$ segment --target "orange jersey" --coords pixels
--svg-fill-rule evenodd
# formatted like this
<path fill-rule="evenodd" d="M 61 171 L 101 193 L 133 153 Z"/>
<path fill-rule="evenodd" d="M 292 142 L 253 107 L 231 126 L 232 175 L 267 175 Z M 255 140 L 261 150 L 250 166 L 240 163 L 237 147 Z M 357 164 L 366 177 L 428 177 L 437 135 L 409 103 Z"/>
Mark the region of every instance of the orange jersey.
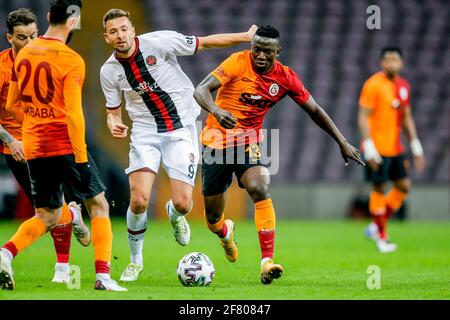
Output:
<path fill-rule="evenodd" d="M 85 126 L 81 103 L 82 88 L 85 76 L 85 65 L 82 57 L 61 41 L 54 39 L 40 37 L 20 50 L 15 60 L 7 106 L 8 108 L 17 98 L 22 101 L 24 116 L 22 132 L 25 155 L 27 159 L 43 158 L 70 154 L 74 153 L 76 162 L 87 162 L 87 153 L 85 139 Z"/>
<path fill-rule="evenodd" d="M 213 115 L 208 115 L 205 127 L 202 132 L 202 143 L 209 147 L 219 149 L 235 146 L 261 142 L 263 138 L 261 131 L 266 113 L 279 101 L 287 95 L 299 104 L 303 104 L 309 99 L 310 95 L 299 78 L 293 70 L 277 61 L 269 73 L 261 74 L 256 71 L 252 62 L 249 49 L 233 54 L 215 69 L 211 74 L 220 81 L 222 85 L 218 92 L 215 103 L 221 108 L 230 112 L 237 120 L 235 128 L 228 130 L 222 127 Z"/>
<path fill-rule="evenodd" d="M 11 114 L 6 110 L 6 106 L 9 87 L 12 71 L 14 61 L 12 49 L 8 49 L 0 52 L 0 125 L 5 129 L 15 138 L 18 140 L 22 140 L 21 133 L 21 126 Z M 0 142 L 0 153 L 11 154 L 11 153 L 8 147 Z"/>
<path fill-rule="evenodd" d="M 404 148 L 401 142 L 401 135 L 404 110 L 410 106 L 410 85 L 405 79 L 399 76 L 392 80 L 387 77 L 384 72 L 380 71 L 371 76 L 365 83 L 362 89 L 359 101 L 360 107 L 372 110 L 372 113 L 369 118 L 369 124 L 370 136 L 381 156 L 392 157 L 397 156 L 404 152 Z"/>

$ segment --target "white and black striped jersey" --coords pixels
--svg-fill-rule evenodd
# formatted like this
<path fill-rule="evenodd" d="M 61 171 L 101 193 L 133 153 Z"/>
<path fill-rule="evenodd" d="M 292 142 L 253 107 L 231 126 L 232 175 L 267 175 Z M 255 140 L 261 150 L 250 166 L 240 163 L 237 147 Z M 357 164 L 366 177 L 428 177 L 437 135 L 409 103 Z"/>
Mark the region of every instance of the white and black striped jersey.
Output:
<path fill-rule="evenodd" d="M 173 31 L 157 31 L 135 37 L 136 51 L 128 59 L 120 59 L 114 52 L 102 67 L 100 72 L 101 84 L 106 100 L 106 107 L 113 109 L 121 106 L 123 95 L 126 102 L 125 107 L 132 121 L 148 124 L 158 132 L 167 132 L 172 131 L 194 122 L 201 111 L 193 96 L 194 88 L 192 83 L 180 66 L 177 60 L 177 56 L 195 55 L 198 45 L 198 39 L 194 36 L 186 36 Z"/>

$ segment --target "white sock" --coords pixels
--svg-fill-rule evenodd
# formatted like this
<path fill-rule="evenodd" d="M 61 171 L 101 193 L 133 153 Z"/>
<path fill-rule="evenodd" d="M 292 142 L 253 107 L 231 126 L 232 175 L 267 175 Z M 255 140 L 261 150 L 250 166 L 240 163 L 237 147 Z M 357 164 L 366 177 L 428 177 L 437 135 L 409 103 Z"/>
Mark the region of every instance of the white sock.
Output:
<path fill-rule="evenodd" d="M 66 269 L 70 268 L 70 267 L 69 263 L 64 263 L 56 262 L 55 264 L 55 268 L 58 267 L 59 267 L 68 268 Z"/>
<path fill-rule="evenodd" d="M 78 210 L 74 208 L 69 207 L 69 210 L 72 212 L 73 216 L 72 224 L 76 224 L 75 225 L 79 224 L 81 219 L 79 210 Z"/>
<path fill-rule="evenodd" d="M 96 280 L 99 280 L 99 278 L 108 279 L 110 279 L 110 277 L 111 279 L 110 274 L 104 273 L 96 273 Z"/>
<path fill-rule="evenodd" d="M 6 257 L 9 260 L 10 264 L 13 259 L 13 255 L 9 250 L 5 248 L 1 248 L 2 251 Z"/>
<path fill-rule="evenodd" d="M 172 221 L 175 221 L 177 218 L 185 216 L 191 211 L 193 206 L 193 202 L 191 203 L 191 207 L 187 213 L 184 213 L 184 214 L 177 211 L 173 204 L 172 200 L 173 199 L 169 200 L 168 210 L 169 216 Z"/>
<path fill-rule="evenodd" d="M 144 237 L 147 226 L 147 213 L 136 214 L 132 212 L 128 207 L 127 215 L 128 241 L 131 253 L 130 258 L 131 262 L 136 264 L 143 265 L 143 258 L 142 253 L 144 241 Z"/>
<path fill-rule="evenodd" d="M 265 259 L 264 257 L 261 261 L 261 267 L 266 261 L 273 260 L 271 258 L 267 257 Z"/>

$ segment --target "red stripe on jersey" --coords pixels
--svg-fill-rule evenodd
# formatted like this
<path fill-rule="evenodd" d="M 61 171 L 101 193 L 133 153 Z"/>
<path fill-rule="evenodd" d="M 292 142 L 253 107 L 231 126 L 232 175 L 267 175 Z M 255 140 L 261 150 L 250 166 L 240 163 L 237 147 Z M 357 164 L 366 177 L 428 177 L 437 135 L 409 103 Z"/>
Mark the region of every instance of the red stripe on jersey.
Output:
<path fill-rule="evenodd" d="M 159 97 L 158 95 L 151 91 L 147 92 L 147 93 L 151 99 L 155 102 L 155 104 L 160 112 L 165 123 L 168 131 L 170 131 L 174 130 L 174 125 L 172 120 L 170 116 L 169 115 L 167 107 L 162 101 Z M 144 82 L 144 80 L 136 63 L 134 60 L 130 62 L 131 67 L 134 75 L 139 82 Z"/>

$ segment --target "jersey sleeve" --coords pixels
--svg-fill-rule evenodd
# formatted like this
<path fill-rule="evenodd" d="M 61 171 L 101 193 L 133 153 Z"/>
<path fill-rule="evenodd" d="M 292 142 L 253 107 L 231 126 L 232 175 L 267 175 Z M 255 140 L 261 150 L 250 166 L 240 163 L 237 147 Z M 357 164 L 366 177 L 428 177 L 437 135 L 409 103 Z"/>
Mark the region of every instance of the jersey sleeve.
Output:
<path fill-rule="evenodd" d="M 218 79 L 223 87 L 227 83 L 232 81 L 235 78 L 240 75 L 240 74 L 244 68 L 242 59 L 240 59 L 239 53 L 235 53 L 230 56 L 225 60 L 214 70 L 211 73 L 214 77 Z"/>
<path fill-rule="evenodd" d="M 121 106 L 123 93 L 119 88 L 114 82 L 111 75 L 105 67 L 103 67 L 100 72 L 100 79 L 102 90 L 104 94 L 106 101 L 106 107 L 113 109 Z"/>
<path fill-rule="evenodd" d="M 305 87 L 298 75 L 292 69 L 288 68 L 287 72 L 288 84 L 289 82 L 288 94 L 297 104 L 302 105 L 306 103 L 310 97 L 311 95 L 310 93 Z"/>
<path fill-rule="evenodd" d="M 85 140 L 85 122 L 82 107 L 82 89 L 85 77 L 85 65 L 83 60 L 80 57 L 74 64 L 74 66 L 65 77 L 64 82 L 64 100 L 66 108 L 66 113 L 69 138 L 71 142 L 76 162 L 79 163 L 83 163 L 88 161 L 87 152 L 87 148 Z"/>
<path fill-rule="evenodd" d="M 359 103 L 360 108 L 364 108 L 372 110 L 375 108 L 376 104 L 376 86 L 374 82 L 374 81 L 367 80 L 364 84 L 360 94 Z"/>
<path fill-rule="evenodd" d="M 185 56 L 194 55 L 198 49 L 199 41 L 196 36 L 189 36 L 173 31 L 163 31 L 159 32 L 159 36 L 161 43 L 162 50 L 165 55 Z"/>
<path fill-rule="evenodd" d="M 17 105 L 20 100 L 21 95 L 20 93 L 19 86 L 16 73 L 15 71 L 15 67 L 13 67 L 12 70 L 12 74 L 11 79 L 9 83 L 9 87 L 7 99 L 5 107 L 6 111 L 12 113 L 14 112 L 13 107 Z"/>

